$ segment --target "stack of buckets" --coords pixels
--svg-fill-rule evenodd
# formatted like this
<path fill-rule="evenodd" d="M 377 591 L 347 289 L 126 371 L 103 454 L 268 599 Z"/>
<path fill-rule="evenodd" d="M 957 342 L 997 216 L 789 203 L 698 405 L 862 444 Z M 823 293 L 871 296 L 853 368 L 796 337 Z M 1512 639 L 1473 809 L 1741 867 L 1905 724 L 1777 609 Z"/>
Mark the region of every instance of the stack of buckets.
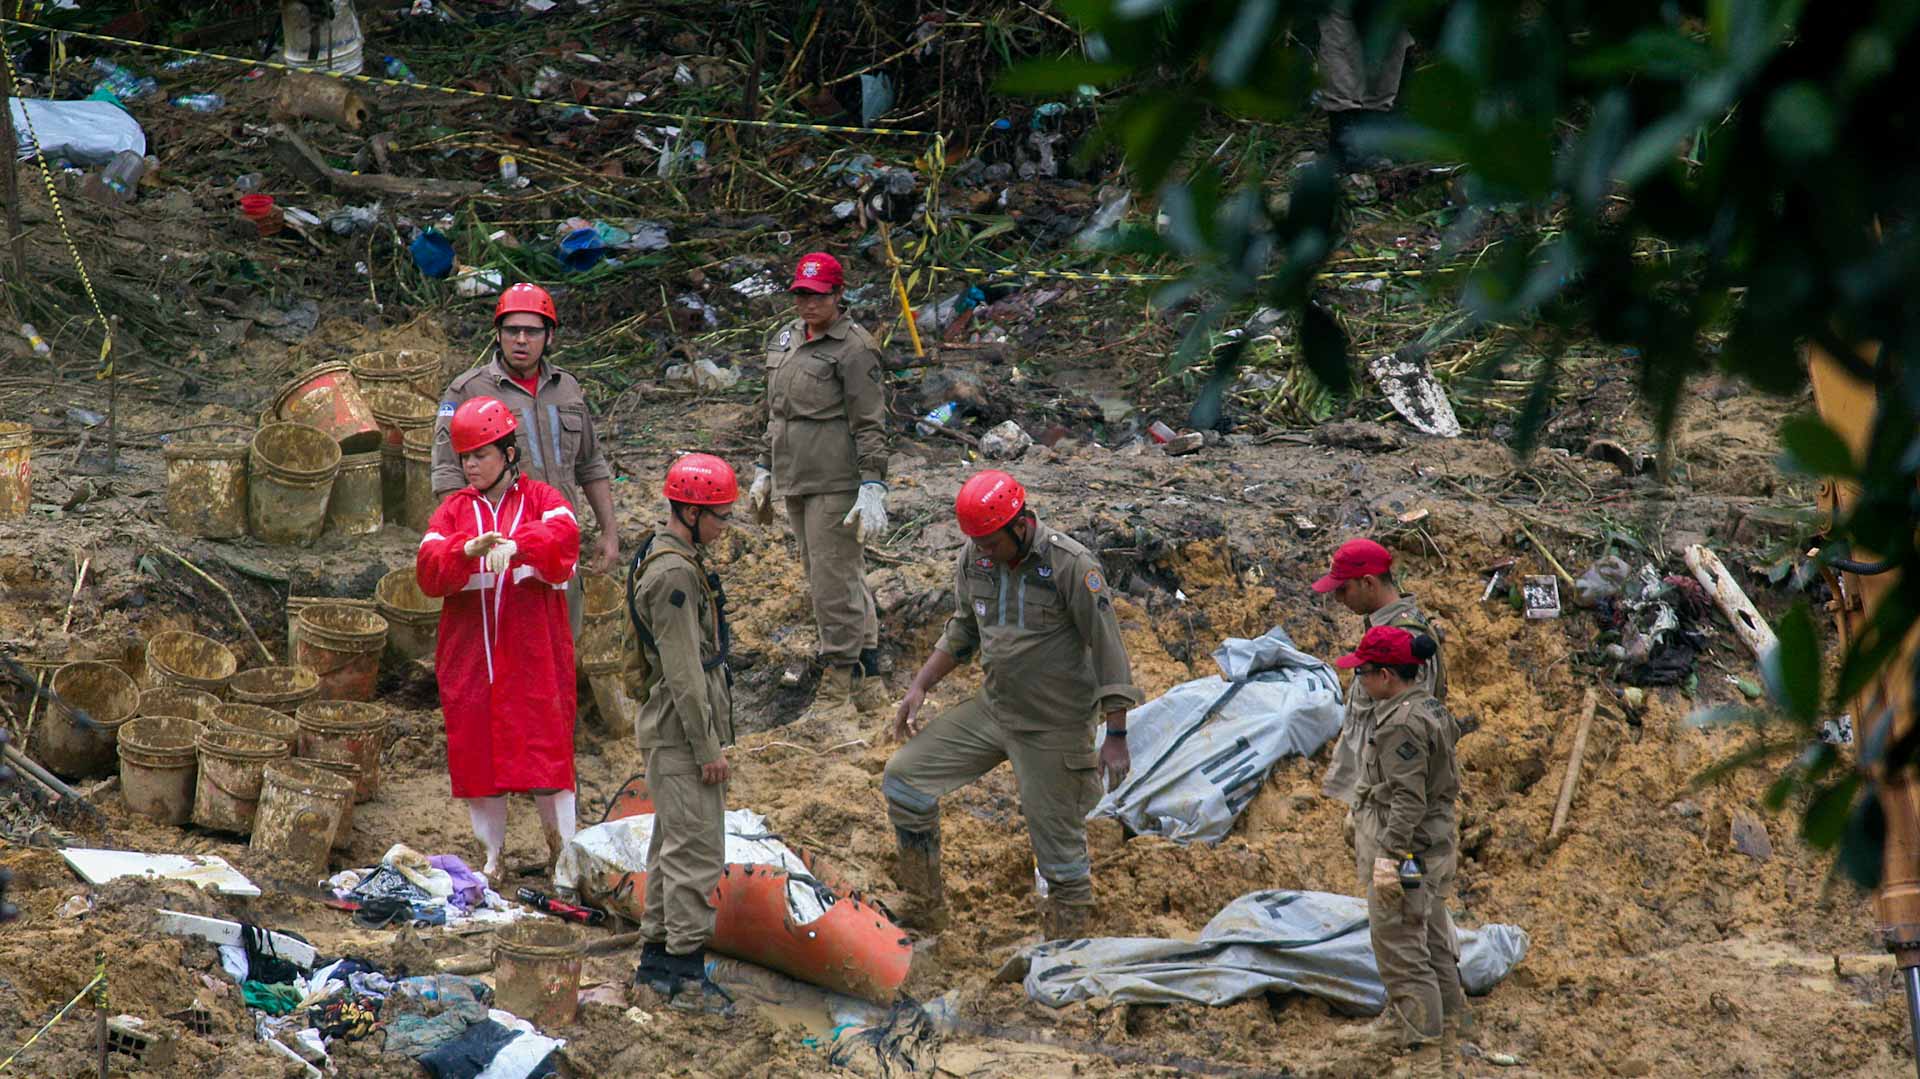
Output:
<path fill-rule="evenodd" d="M 419 389 L 439 378 L 439 354 L 402 350 L 364 354 L 347 363 L 327 363 L 302 373 L 280 389 L 249 444 L 177 443 L 167 446 L 169 526 L 180 533 L 211 538 L 235 538 L 249 533 L 267 543 L 306 546 L 325 532 L 347 535 L 376 534 L 387 520 L 403 520 L 420 532 L 427 521 L 407 517 L 415 465 L 405 453 L 407 433 L 424 431 L 418 481 L 426 499 L 431 502 L 430 459 L 435 408 L 433 389 Z"/>
<path fill-rule="evenodd" d="M 123 794 L 131 810 L 163 823 L 201 827 L 251 837 L 251 847 L 295 862 L 304 870 L 325 872 L 328 853 L 351 843 L 353 805 L 375 796 L 389 719 L 383 704 L 331 698 L 328 679 L 305 664 L 238 671 L 234 654 L 219 642 L 183 630 L 152 637 L 146 650 L 145 688 L 110 663 L 67 663 L 56 672 L 52 688 L 71 706 L 53 710 L 33 733 L 36 758 L 65 778 L 85 778 L 108 771 L 117 752 Z M 384 627 L 370 645 L 375 665 L 384 642 Z M 71 708 L 85 709 L 92 723 L 82 725 Z M 366 662 L 356 659 L 343 666 L 363 670 Z"/>

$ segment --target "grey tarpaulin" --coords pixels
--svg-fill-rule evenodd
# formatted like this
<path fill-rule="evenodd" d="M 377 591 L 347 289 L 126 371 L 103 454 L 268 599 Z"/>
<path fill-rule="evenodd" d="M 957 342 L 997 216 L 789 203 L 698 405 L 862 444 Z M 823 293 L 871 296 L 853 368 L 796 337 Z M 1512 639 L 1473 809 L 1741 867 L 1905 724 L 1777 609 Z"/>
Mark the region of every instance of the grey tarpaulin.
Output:
<path fill-rule="evenodd" d="M 1385 991 L 1378 975 L 1369 938 L 1365 900 L 1331 893 L 1271 890 L 1243 895 L 1220 911 L 1193 942 L 1148 938 L 1100 938 L 1042 943 L 1033 950 L 1024 989 L 1033 1000 L 1055 1008 L 1098 996 L 1125 1003 L 1222 1005 L 1268 991 L 1295 991 L 1319 996 L 1352 1013 L 1377 1014 L 1385 1005 Z M 1497 924 L 1458 931 L 1461 981 L 1469 994 L 1485 994 L 1523 960 L 1530 940 L 1517 926 Z"/>
<path fill-rule="evenodd" d="M 1212 654 L 1223 675 L 1186 682 L 1128 713 L 1129 742 L 1136 768 L 1122 785 L 1106 795 L 1089 815 L 1115 817 L 1139 834 L 1154 834 L 1182 842 L 1217 842 L 1226 836 L 1240 810 L 1259 791 L 1273 764 L 1287 754 L 1311 755 L 1338 733 L 1342 717 L 1341 688 L 1331 666 L 1297 648 L 1282 628 L 1275 627 L 1256 639 L 1229 638 Z"/>

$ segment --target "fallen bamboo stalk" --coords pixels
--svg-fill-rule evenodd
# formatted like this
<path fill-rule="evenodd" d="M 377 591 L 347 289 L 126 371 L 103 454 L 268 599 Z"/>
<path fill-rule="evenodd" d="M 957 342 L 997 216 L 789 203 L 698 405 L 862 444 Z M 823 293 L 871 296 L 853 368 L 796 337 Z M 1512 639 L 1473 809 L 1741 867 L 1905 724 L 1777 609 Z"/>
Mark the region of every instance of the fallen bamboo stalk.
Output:
<path fill-rule="evenodd" d="M 90 555 L 81 561 L 60 630 L 63 635 L 69 632 L 76 602 L 81 591 L 86 574 L 90 565 Z"/>
<path fill-rule="evenodd" d="M 1575 580 L 1554 556 L 1550 549 L 1545 546 L 1523 523 L 1519 526 L 1522 533 L 1540 553 L 1561 580 L 1570 588 L 1577 590 L 1577 586 Z"/>
<path fill-rule="evenodd" d="M 429 179 L 411 179 L 392 176 L 349 173 L 331 166 L 300 137 L 284 125 L 274 125 L 274 151 L 289 168 L 303 179 L 320 186 L 343 192 L 367 192 L 424 199 L 453 200 L 481 194 L 485 186 L 479 182 Z"/>
<path fill-rule="evenodd" d="M 183 555 L 164 545 L 157 545 L 161 551 L 173 557 L 217 590 L 225 597 L 254 644 L 269 666 L 277 664 L 277 660 L 261 641 L 234 597 L 224 584 L 207 574 Z"/>
<path fill-rule="evenodd" d="M 1715 553 L 1703 545 L 1691 545 L 1682 553 L 1685 563 L 1722 612 L 1729 618 L 1736 633 L 1756 658 L 1763 659 L 1777 646 L 1777 638 L 1771 628 Z"/>
<path fill-rule="evenodd" d="M 24 772 L 62 798 L 73 802 L 92 811 L 92 805 L 77 791 L 9 743 L 3 750 L 7 762 Z"/>
<path fill-rule="evenodd" d="M 1594 688 L 1588 687 L 1584 698 L 1582 715 L 1577 728 L 1574 741 L 1548 837 L 1549 844 L 1556 839 L 1566 823 L 1578 781 L 1593 719 L 1597 708 L 1597 694 Z"/>

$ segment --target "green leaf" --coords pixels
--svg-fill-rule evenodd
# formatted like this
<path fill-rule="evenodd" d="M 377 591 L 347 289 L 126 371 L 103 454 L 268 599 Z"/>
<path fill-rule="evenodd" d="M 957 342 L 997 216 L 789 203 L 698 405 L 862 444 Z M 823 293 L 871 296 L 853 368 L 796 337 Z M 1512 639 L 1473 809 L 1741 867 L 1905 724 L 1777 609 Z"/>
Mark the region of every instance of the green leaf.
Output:
<path fill-rule="evenodd" d="M 1239 0 L 1238 7 L 1213 59 L 1210 72 L 1215 85 L 1224 89 L 1241 85 L 1253 60 L 1265 50 L 1276 7 L 1274 0 Z"/>
<path fill-rule="evenodd" d="M 1849 876 L 1861 889 L 1872 890 L 1880 884 L 1884 865 L 1884 847 L 1886 831 L 1886 817 L 1875 786 L 1868 784 L 1860 801 L 1856 802 L 1848 817 L 1839 852 L 1839 863 Z"/>
<path fill-rule="evenodd" d="M 1826 156 L 1832 152 L 1837 135 L 1835 118 L 1831 104 L 1819 87 L 1806 79 L 1789 84 L 1776 91 L 1768 101 L 1763 125 L 1769 145 L 1775 155 L 1783 161 L 1800 162 Z"/>
<path fill-rule="evenodd" d="M 1016 96 L 1037 96 L 1070 94 L 1084 83 L 1104 88 L 1124 78 L 1131 70 L 1124 64 L 1101 63 L 1079 58 L 1049 58 L 1023 61 L 1006 70 L 994 83 L 1000 93 Z"/>
<path fill-rule="evenodd" d="M 1849 773 L 1830 785 L 1821 788 L 1808 805 L 1802 817 L 1802 834 L 1809 845 L 1817 849 L 1829 849 L 1842 838 L 1853 810 L 1854 799 L 1863 781 L 1859 773 Z"/>
<path fill-rule="evenodd" d="M 1839 435 L 1817 417 L 1804 415 L 1790 418 L 1781 427 L 1779 439 L 1787 451 L 1782 465 L 1792 470 L 1812 475 L 1851 478 L 1857 473 L 1857 466 L 1852 452 Z"/>
<path fill-rule="evenodd" d="M 1346 334 L 1334 317 L 1317 304 L 1308 303 L 1301 312 L 1299 334 L 1303 360 L 1320 383 L 1331 391 L 1343 395 L 1351 392 L 1353 381 L 1348 355 Z"/>
<path fill-rule="evenodd" d="M 1761 668 L 1771 700 L 1787 716 L 1805 730 L 1817 726 L 1823 695 L 1820 645 L 1812 617 L 1805 603 L 1801 601 L 1779 619 L 1775 629 L 1779 644 L 1762 660 Z"/>

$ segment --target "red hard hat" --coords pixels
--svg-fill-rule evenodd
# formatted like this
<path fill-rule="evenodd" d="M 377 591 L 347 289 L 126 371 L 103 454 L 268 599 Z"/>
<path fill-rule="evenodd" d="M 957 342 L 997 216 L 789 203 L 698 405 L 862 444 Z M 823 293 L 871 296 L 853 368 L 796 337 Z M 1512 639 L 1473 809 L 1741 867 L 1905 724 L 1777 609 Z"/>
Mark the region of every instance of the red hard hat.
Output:
<path fill-rule="evenodd" d="M 465 454 L 497 441 L 516 430 L 519 423 L 514 413 L 500 401 L 491 397 L 477 397 L 464 402 L 456 409 L 449 423 L 449 431 L 452 447 L 457 454 Z"/>
<path fill-rule="evenodd" d="M 803 256 L 797 265 L 789 291 L 803 291 L 817 293 L 829 293 L 844 284 L 844 270 L 838 259 L 826 252 L 814 252 Z"/>
<path fill-rule="evenodd" d="M 494 318 L 496 325 L 508 314 L 517 312 L 534 313 L 546 319 L 550 327 L 558 324 L 557 310 L 552 297 L 546 290 L 536 285 L 522 282 L 512 285 L 501 294 L 497 302 Z"/>
<path fill-rule="evenodd" d="M 723 505 L 734 502 L 738 496 L 738 482 L 733 469 L 719 457 L 703 453 L 690 453 L 679 458 L 669 467 L 664 486 L 665 497 L 671 501 L 696 505 Z"/>
<path fill-rule="evenodd" d="M 1006 526 L 1025 508 L 1026 494 L 1021 484 L 1007 472 L 988 469 L 970 477 L 962 486 L 955 499 L 955 511 L 961 531 L 971 539 L 986 536 Z"/>

